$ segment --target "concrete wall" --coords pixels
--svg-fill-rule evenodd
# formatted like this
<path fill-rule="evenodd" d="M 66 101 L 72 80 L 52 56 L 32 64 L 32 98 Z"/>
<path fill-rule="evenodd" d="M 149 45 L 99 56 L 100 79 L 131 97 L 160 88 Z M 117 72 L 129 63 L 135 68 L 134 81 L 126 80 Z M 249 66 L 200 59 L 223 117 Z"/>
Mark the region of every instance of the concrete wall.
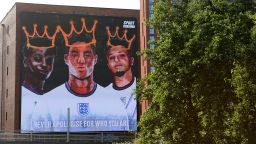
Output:
<path fill-rule="evenodd" d="M 4 29 L 5 31 L 5 27 L 6 26 L 2 25 L 0 27 L 0 128 L 1 130 L 3 125 L 2 122 L 3 122 L 2 119 L 3 111 L 2 113 L 3 108 L 2 108 L 3 106 L 2 101 L 3 103 L 2 99 L 3 91 L 4 87 L 2 86 L 4 86 L 3 83 L 3 73 L 4 75 L 3 70 L 3 50 L 5 46 L 5 34 L 6 36 Z"/>
<path fill-rule="evenodd" d="M 14 124 L 15 122 L 15 110 L 18 106 L 14 103 L 16 99 L 15 83 L 16 79 L 16 27 L 16 7 L 14 6 L 9 12 L 7 16 L 2 20 L 1 25 L 1 35 L 2 39 L 1 44 L 1 93 L 1 130 L 14 130 L 15 128 Z"/>

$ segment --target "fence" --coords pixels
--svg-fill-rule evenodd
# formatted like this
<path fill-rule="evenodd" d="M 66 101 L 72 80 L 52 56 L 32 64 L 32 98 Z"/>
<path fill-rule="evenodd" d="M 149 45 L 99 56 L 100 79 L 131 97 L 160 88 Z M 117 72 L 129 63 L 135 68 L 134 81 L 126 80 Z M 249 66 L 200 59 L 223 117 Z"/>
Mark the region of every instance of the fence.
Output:
<path fill-rule="evenodd" d="M 11 144 L 39 144 L 44 143 L 61 144 L 66 143 L 71 144 L 98 143 L 125 143 L 132 142 L 136 137 L 136 133 L 134 132 L 106 132 L 86 133 L 72 133 L 68 134 L 64 133 L 20 133 L 20 131 L 0 131 L 0 144 L 2 143 Z"/>

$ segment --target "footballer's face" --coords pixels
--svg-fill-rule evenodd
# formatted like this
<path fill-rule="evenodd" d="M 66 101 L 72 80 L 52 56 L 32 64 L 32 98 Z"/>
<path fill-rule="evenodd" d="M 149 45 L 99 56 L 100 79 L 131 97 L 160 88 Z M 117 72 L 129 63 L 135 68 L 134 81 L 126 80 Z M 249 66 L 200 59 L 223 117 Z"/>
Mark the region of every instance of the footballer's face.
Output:
<path fill-rule="evenodd" d="M 107 54 L 107 56 L 108 66 L 110 70 L 114 75 L 121 76 L 126 72 L 131 69 L 131 67 L 133 64 L 134 60 L 133 58 L 129 56 L 127 49 L 127 48 L 124 47 L 120 45 L 118 46 L 117 46 L 110 48 Z"/>
<path fill-rule="evenodd" d="M 93 72 L 94 68 L 95 63 L 96 65 L 97 59 L 97 55 L 95 55 L 93 51 L 92 46 L 87 44 L 84 42 L 75 42 L 69 49 L 68 54 L 65 54 L 64 59 L 65 59 L 65 63 L 68 65 L 69 69 L 69 73 L 79 79 L 85 79 L 91 76 Z"/>
<path fill-rule="evenodd" d="M 50 48 L 33 48 L 35 49 L 31 49 L 31 52 L 29 56 L 25 57 L 24 64 L 25 68 L 27 68 L 34 77 L 41 78 L 39 79 L 45 80 L 49 77 L 53 69 L 54 59 L 55 56 L 54 49 Z"/>

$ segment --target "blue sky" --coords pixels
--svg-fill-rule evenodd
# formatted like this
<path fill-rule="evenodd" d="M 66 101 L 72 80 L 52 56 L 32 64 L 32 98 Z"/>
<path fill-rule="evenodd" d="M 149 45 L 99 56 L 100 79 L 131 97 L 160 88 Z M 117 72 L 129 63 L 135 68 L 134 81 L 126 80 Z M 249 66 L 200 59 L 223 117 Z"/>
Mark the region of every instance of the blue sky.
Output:
<path fill-rule="evenodd" d="M 16 2 L 33 3 L 46 4 L 63 5 L 78 6 L 97 7 L 112 8 L 131 9 L 139 9 L 140 7 L 140 0 L 3 0 L 5 1 L 1 1 L 0 8 L 0 22 Z"/>

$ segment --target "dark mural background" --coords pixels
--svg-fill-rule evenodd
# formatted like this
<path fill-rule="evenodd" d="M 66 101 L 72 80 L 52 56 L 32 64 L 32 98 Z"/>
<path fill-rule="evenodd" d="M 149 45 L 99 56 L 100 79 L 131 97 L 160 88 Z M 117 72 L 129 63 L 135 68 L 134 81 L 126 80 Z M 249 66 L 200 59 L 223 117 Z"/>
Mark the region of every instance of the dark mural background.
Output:
<path fill-rule="evenodd" d="M 57 25 L 60 25 L 64 31 L 69 32 L 70 30 L 70 21 L 74 21 L 74 24 L 77 30 L 80 30 L 82 25 L 81 18 L 84 18 L 86 22 L 86 28 L 91 29 L 94 23 L 94 19 L 98 21 L 95 32 L 95 36 L 97 41 L 96 46 L 96 51 L 98 55 L 98 60 L 94 70 L 94 80 L 99 84 L 104 87 L 110 84 L 112 80 L 112 77 L 109 71 L 107 66 L 105 54 L 106 50 L 106 45 L 108 38 L 106 27 L 109 25 L 112 35 L 115 31 L 116 26 L 119 26 L 119 34 L 123 36 L 123 29 L 124 21 L 134 21 L 135 28 L 128 28 L 127 35 L 129 40 L 136 32 L 137 21 L 136 18 L 126 17 L 118 17 L 100 16 L 82 15 L 76 14 L 72 15 L 56 14 L 34 13 L 22 13 L 21 18 L 21 25 L 26 27 L 27 31 L 31 34 L 34 32 L 33 25 L 37 23 L 37 30 L 40 35 L 44 32 L 44 25 L 48 25 L 48 32 L 51 37 L 55 31 Z M 47 80 L 45 84 L 45 88 L 46 92 L 51 90 L 67 81 L 68 77 L 68 68 L 64 62 L 64 58 L 63 57 L 65 49 L 65 45 L 63 37 L 61 33 L 59 32 L 56 37 L 55 45 L 57 54 L 55 60 L 53 71 L 51 75 Z M 135 62 L 132 68 L 134 76 L 137 77 L 138 73 L 138 59 L 135 52 L 139 49 L 136 47 L 138 36 L 136 36 L 135 40 L 131 48 L 132 54 L 135 59 Z M 23 48 L 26 41 L 26 37 L 21 26 L 20 33 L 22 34 L 21 39 L 21 52 L 23 56 Z M 21 72 L 21 76 L 23 77 L 23 72 Z M 23 70 L 23 62 L 21 65 Z"/>

